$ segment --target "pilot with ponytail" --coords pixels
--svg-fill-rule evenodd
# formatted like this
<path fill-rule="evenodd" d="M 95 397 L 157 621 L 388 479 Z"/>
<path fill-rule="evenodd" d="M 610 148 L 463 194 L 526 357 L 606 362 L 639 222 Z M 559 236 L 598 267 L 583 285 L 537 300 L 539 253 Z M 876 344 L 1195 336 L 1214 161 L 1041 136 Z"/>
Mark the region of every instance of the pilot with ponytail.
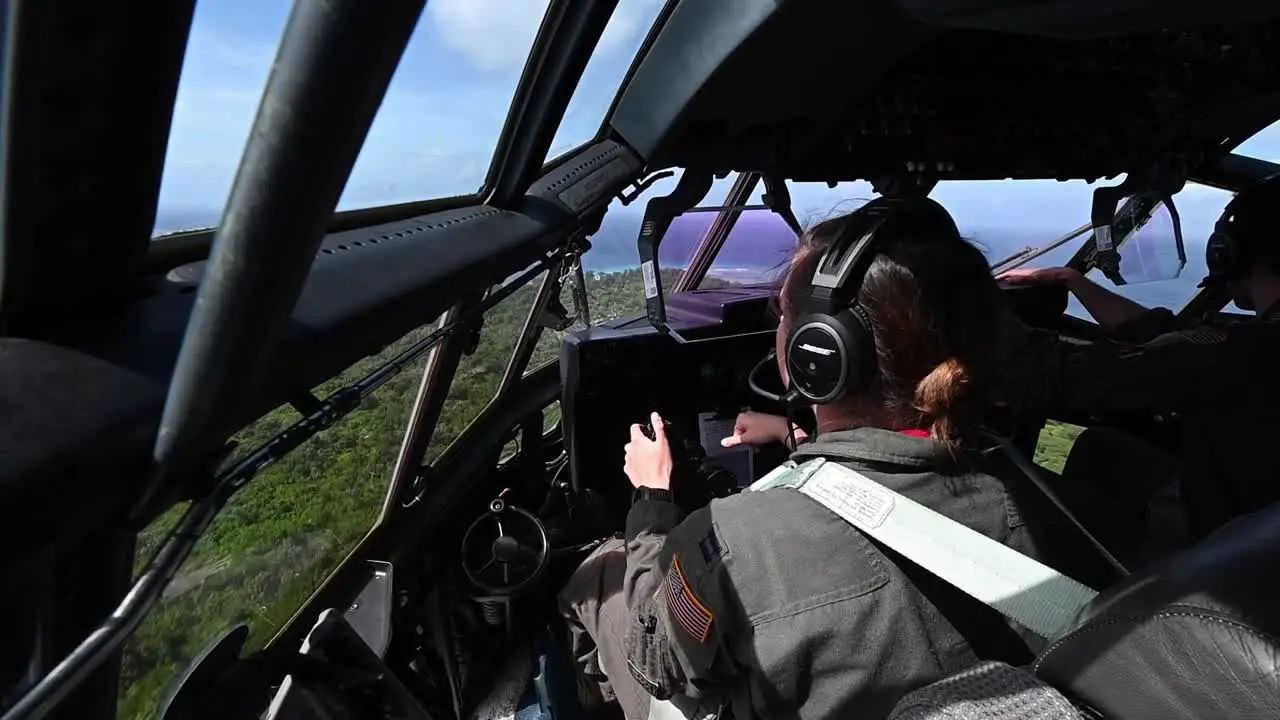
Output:
<path fill-rule="evenodd" d="M 560 595 L 584 676 L 619 702 L 628 720 L 670 714 L 704 719 L 728 706 L 735 718 L 884 718 L 903 694 L 974 664 L 978 655 L 1016 661 L 1030 658 L 1025 636 L 918 567 L 877 544 L 830 510 L 802 493 L 786 488 L 744 491 L 686 514 L 672 499 L 672 461 L 661 419 L 654 415 L 652 439 L 637 425 L 625 450 L 625 471 L 635 488 L 624 539 L 606 542 L 583 563 Z M 881 199 L 851 214 L 823 222 L 805 233 L 780 292 L 779 364 L 784 380 L 814 403 L 815 433 L 792 456 L 797 461 L 818 457 L 850 467 L 886 487 L 1034 558 L 1033 516 L 1009 483 L 982 471 L 989 446 L 979 422 L 1002 397 L 1003 299 L 981 252 L 961 238 L 946 211 L 930 200 L 893 201 Z"/>

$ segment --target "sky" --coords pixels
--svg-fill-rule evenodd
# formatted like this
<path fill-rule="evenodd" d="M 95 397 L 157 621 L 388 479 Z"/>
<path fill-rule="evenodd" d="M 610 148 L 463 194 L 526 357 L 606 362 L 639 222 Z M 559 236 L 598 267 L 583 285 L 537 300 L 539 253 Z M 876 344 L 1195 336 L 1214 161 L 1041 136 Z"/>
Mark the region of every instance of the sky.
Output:
<path fill-rule="evenodd" d="M 429 0 L 369 134 L 339 206 L 340 210 L 472 193 L 481 186 L 525 62 L 547 5 L 547 0 Z M 162 185 L 158 230 L 188 217 L 217 215 L 225 201 L 292 5 L 291 0 L 199 0 L 181 78 Z M 590 62 L 552 146 L 553 155 L 593 138 L 622 78 L 663 0 L 622 0 Z"/>
<path fill-rule="evenodd" d="M 481 186 L 518 80 L 547 5 L 547 0 L 429 0 L 373 125 L 338 207 L 342 210 L 471 193 Z M 291 0 L 199 0 L 180 84 L 164 174 L 156 230 L 160 233 L 214 224 L 224 204 L 292 4 Z M 1030 239 L 1049 239 L 1086 221 L 1092 187 L 1080 181 L 942 182 L 931 195 L 951 210 L 963 232 L 981 235 L 1017 233 Z M 592 138 L 663 0 L 621 0 L 553 141 L 552 156 Z M 1224 191 L 1191 185 L 1176 198 L 1190 255 L 1203 253 L 1203 241 L 1229 197 Z M 821 218 L 873 195 L 867 183 L 843 183 L 832 190 L 821 184 L 791 184 L 794 208 L 802 220 Z M 1237 152 L 1280 162 L 1280 128 L 1277 124 L 1247 142 Z M 642 201 L 607 214 L 606 225 L 637 224 Z M 717 204 L 733 178 L 718 182 L 705 203 Z M 669 192 L 674 180 L 657 182 L 648 196 Z"/>

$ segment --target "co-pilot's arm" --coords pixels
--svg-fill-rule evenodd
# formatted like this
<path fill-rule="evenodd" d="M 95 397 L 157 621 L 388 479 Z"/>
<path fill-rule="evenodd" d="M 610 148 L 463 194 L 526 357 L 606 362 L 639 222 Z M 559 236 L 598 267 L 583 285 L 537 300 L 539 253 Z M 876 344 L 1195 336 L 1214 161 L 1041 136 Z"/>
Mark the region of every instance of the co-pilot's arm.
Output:
<path fill-rule="evenodd" d="M 1244 373 L 1260 359 L 1252 356 L 1255 344 L 1249 336 L 1259 329 L 1249 327 L 1219 328 L 1208 325 L 1161 335 L 1146 343 L 1132 344 L 1106 342 L 1089 345 L 1064 345 L 1055 367 L 1050 371 L 1060 404 L 1067 409 L 1089 414 L 1102 415 L 1154 409 L 1185 410 L 1220 401 L 1226 385 L 1239 379 L 1231 373 Z"/>

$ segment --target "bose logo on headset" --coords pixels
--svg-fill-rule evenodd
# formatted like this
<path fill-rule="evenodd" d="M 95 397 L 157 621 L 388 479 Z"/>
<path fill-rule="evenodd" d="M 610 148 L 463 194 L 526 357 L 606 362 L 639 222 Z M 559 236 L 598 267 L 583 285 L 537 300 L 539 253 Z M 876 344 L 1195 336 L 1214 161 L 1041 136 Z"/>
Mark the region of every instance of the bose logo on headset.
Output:
<path fill-rule="evenodd" d="M 836 349 L 818 347 L 807 343 L 799 345 L 799 349 L 825 356 L 829 356 L 835 353 Z"/>
<path fill-rule="evenodd" d="M 880 231 L 888 224 L 909 216 L 913 224 L 928 226 L 922 231 L 960 240 L 959 232 L 950 216 L 941 205 L 927 198 L 888 199 L 878 197 L 846 218 L 844 228 L 823 254 L 816 267 L 803 313 L 796 321 L 786 342 L 786 363 L 793 391 L 816 405 L 833 402 L 851 393 L 863 390 L 873 382 L 876 374 L 876 359 L 874 335 L 870 318 L 857 301 L 863 278 L 877 254 L 876 245 Z M 809 354 L 803 359 L 797 358 L 799 349 Z"/>

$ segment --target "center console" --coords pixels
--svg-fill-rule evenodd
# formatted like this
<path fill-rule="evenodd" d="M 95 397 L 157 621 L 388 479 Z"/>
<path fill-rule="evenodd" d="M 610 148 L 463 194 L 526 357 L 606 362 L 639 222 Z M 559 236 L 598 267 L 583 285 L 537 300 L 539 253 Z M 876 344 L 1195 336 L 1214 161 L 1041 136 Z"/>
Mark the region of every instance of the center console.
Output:
<path fill-rule="evenodd" d="M 720 438 L 732 431 L 735 416 L 747 407 L 765 412 L 783 412 L 751 391 L 746 380 L 752 368 L 775 346 L 776 319 L 770 308 L 769 288 L 725 288 L 677 294 L 668 299 L 668 321 L 679 337 L 659 332 L 644 318 L 581 331 L 565 338 L 561 359 L 564 429 L 574 488 L 599 493 L 606 507 L 625 513 L 632 487 L 623 473 L 624 447 L 629 439 L 630 425 L 647 423 L 652 412 L 658 412 L 668 424 L 667 433 L 675 454 L 689 457 L 721 455 Z M 757 450 L 745 449 L 717 458 L 741 486 L 772 466 L 755 458 Z"/>

